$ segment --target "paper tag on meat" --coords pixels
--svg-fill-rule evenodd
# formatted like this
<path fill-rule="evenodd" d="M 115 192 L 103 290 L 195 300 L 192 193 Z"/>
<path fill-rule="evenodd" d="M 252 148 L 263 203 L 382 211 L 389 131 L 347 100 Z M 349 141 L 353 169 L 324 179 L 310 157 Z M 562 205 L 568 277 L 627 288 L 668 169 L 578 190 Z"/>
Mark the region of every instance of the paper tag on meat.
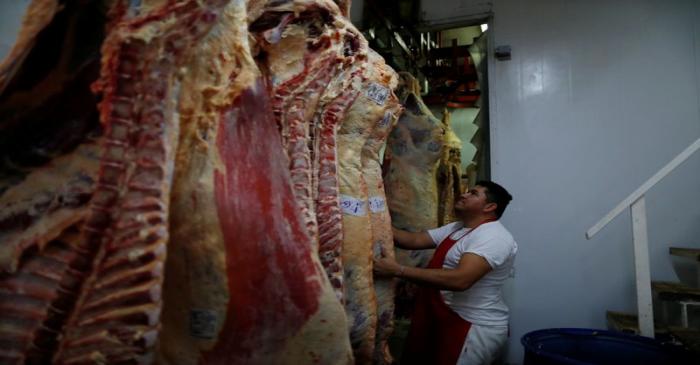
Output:
<path fill-rule="evenodd" d="M 389 89 L 383 86 L 376 83 L 370 83 L 367 89 L 366 94 L 367 97 L 382 107 L 384 105 L 389 95 Z"/>
<path fill-rule="evenodd" d="M 214 339 L 217 333 L 218 321 L 218 316 L 216 312 L 212 310 L 202 309 L 191 309 L 190 314 L 190 336 L 201 339 Z"/>
<path fill-rule="evenodd" d="M 383 249 L 383 244 L 385 243 L 381 240 L 378 240 L 374 242 L 373 247 L 373 256 L 376 258 L 381 258 L 386 257 L 386 255 Z"/>
<path fill-rule="evenodd" d="M 376 196 L 374 197 L 370 197 L 369 199 L 369 203 L 370 211 L 373 213 L 378 213 L 384 211 L 386 207 L 386 204 L 384 198 L 380 196 Z"/>
<path fill-rule="evenodd" d="M 362 200 L 350 196 L 344 195 L 340 195 L 340 206 L 343 213 L 346 214 L 356 216 L 365 216 L 367 213 L 366 206 L 366 202 Z"/>
<path fill-rule="evenodd" d="M 380 120 L 379 125 L 379 127 L 383 128 L 389 125 L 391 120 L 393 116 L 393 114 L 391 111 L 387 111 L 384 116 L 382 120 Z"/>

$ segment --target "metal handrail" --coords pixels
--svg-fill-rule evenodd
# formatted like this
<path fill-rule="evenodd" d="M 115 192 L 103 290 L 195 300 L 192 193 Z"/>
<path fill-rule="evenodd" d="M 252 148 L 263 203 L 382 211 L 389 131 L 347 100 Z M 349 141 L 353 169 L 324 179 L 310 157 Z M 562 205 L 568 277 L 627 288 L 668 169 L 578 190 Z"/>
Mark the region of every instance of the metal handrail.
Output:
<path fill-rule="evenodd" d="M 645 198 L 645 193 L 687 159 L 700 148 L 700 139 L 698 139 L 678 155 L 614 208 L 586 232 L 586 238 L 590 239 L 603 228 L 613 219 L 629 207 L 631 212 L 635 267 L 635 275 L 639 333 L 644 336 L 653 337 L 655 333 L 654 328 L 653 311 L 648 243 L 648 235 Z"/>
<path fill-rule="evenodd" d="M 688 158 L 695 152 L 700 149 L 700 137 L 655 174 L 630 195 L 622 201 L 613 209 L 601 219 L 586 232 L 586 238 L 590 239 L 618 215 L 640 198 L 651 188 L 671 172 Z"/>

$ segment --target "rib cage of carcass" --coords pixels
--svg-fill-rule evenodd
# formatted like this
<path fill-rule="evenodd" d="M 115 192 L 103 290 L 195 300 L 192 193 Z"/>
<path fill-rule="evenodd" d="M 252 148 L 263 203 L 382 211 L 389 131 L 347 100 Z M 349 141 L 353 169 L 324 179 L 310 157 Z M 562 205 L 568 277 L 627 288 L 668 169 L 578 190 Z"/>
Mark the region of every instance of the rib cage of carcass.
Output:
<path fill-rule="evenodd" d="M 377 305 L 373 300 L 371 267 L 352 285 L 369 287 L 345 309 L 347 267 L 343 268 L 343 215 L 340 204 L 337 134 L 349 110 L 369 97 L 365 89 L 374 83 L 386 90 L 381 98 L 393 100 L 394 72 L 381 61 L 369 61 L 367 43 L 346 18 L 350 2 L 314 1 L 148 0 L 79 1 L 34 0 L 29 4 L 15 45 L 0 67 L 0 265 L 0 364 L 160 363 L 165 364 L 350 364 L 359 353 L 358 362 L 371 362 L 373 356 L 385 358 L 386 330 L 377 339 L 377 355 L 374 335 L 350 342 L 354 324 L 346 319 Z M 385 111 L 401 112 L 392 100 L 381 106 L 367 123 L 387 122 Z M 381 123 L 373 143 L 387 137 L 387 125 Z M 371 250 L 360 254 L 371 263 Z M 368 325 L 378 332 L 376 318 Z M 380 229 L 389 230 L 386 216 Z M 369 159 L 379 152 L 371 147 Z"/>

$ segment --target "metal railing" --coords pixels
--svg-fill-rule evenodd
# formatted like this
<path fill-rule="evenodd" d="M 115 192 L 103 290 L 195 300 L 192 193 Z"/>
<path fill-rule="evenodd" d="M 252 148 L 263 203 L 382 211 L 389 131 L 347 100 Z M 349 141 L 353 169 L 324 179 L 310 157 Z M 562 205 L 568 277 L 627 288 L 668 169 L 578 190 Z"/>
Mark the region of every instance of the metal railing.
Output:
<path fill-rule="evenodd" d="M 590 239 L 602 229 L 617 216 L 629 207 L 631 212 L 634 248 L 638 317 L 640 334 L 649 337 L 654 337 L 654 326 L 652 302 L 648 239 L 647 220 L 645 202 L 645 193 L 686 160 L 694 153 L 700 149 L 700 139 L 698 139 L 673 159 L 614 208 L 586 232 L 586 238 Z"/>

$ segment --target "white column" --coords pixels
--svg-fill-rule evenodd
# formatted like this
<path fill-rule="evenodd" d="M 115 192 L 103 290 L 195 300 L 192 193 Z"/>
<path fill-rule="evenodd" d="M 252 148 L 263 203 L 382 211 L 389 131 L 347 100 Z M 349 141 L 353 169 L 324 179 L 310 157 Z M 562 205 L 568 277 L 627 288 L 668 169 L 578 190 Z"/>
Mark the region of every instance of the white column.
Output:
<path fill-rule="evenodd" d="M 631 205 L 632 226 L 633 230 L 635 264 L 637 299 L 639 327 L 640 334 L 647 337 L 654 337 L 654 327 L 651 288 L 650 268 L 646 212 L 644 194 Z"/>

